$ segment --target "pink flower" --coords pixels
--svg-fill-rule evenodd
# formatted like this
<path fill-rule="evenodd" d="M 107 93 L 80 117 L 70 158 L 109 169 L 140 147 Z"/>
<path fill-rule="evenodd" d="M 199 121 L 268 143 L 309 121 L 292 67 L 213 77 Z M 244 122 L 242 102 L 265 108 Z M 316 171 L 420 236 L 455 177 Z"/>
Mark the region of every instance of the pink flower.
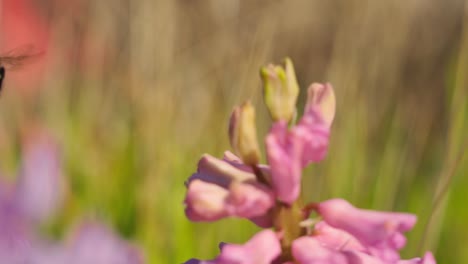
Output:
<path fill-rule="evenodd" d="M 393 262 L 399 260 L 398 250 L 402 248 L 406 243 L 406 239 L 402 233 L 411 229 L 414 225 L 416 221 L 416 217 L 412 214 L 379 212 L 354 208 L 351 204 L 344 200 L 340 199 L 332 199 L 323 202 L 318 205 L 318 212 L 323 218 L 325 222 L 333 227 L 344 230 L 352 235 L 362 243 L 367 248 L 371 255 L 377 256 L 386 261 Z"/>
<path fill-rule="evenodd" d="M 329 130 L 334 117 L 335 107 L 335 102 L 332 85 L 328 84 L 323 85 L 314 83 L 309 87 L 308 96 L 308 102 L 305 108 L 304 114 L 299 123 L 289 131 L 286 121 L 282 120 L 275 123 L 266 138 L 267 157 L 271 168 L 272 183 L 278 200 L 291 204 L 298 198 L 300 192 L 301 170 L 312 162 L 317 162 L 322 160 L 325 156 L 328 148 Z"/>
<path fill-rule="evenodd" d="M 280 244 L 277 236 L 272 230 L 264 230 L 253 236 L 248 242 L 243 245 L 224 244 L 221 249 L 221 254 L 216 259 L 209 261 L 202 261 L 194 259 L 189 260 L 184 264 L 253 264 L 251 263 L 260 264 L 269 264 L 279 256 L 281 252 Z"/>
<path fill-rule="evenodd" d="M 273 207 L 275 200 L 272 192 L 267 186 L 256 181 L 255 175 L 249 167 L 238 162 L 231 153 L 227 153 L 224 161 L 205 154 L 199 162 L 198 167 L 198 171 L 189 178 L 187 185 L 188 190 L 185 201 L 186 208 L 185 211 L 188 218 L 193 221 L 212 221 L 231 216 L 250 218 L 256 222 L 263 226 L 270 223 L 262 223 L 261 216 L 265 215 L 269 209 Z"/>

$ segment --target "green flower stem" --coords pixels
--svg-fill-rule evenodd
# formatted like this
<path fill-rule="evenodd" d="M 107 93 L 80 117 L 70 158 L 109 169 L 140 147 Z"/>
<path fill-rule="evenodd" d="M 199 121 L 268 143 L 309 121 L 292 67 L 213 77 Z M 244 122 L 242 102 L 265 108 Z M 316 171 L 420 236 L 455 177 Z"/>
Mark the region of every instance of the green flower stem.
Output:
<path fill-rule="evenodd" d="M 280 232 L 282 236 L 281 241 L 282 252 L 281 259 L 283 261 L 294 261 L 291 251 L 292 242 L 299 237 L 306 234 L 306 229 L 300 226 L 301 221 L 303 221 L 304 216 L 299 201 L 296 201 L 294 204 L 290 205 L 281 202 L 277 202 L 275 209 L 274 218 L 274 226 L 275 230 Z"/>

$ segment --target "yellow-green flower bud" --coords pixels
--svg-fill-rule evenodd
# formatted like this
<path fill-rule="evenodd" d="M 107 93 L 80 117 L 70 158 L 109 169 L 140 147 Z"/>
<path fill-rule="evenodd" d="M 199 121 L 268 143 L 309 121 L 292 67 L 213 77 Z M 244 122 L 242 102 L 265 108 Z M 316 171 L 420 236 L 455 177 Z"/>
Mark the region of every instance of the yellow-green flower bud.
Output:
<path fill-rule="evenodd" d="M 269 110 L 271 116 L 274 121 L 284 120 L 289 122 L 293 117 L 296 111 L 296 103 L 299 92 L 299 88 L 292 62 L 289 58 L 285 58 L 285 67 L 271 64 L 261 69 L 261 75 L 264 86 L 264 100 Z"/>
<path fill-rule="evenodd" d="M 251 103 L 248 101 L 243 104 L 235 108 L 234 109 L 231 115 L 229 126 L 229 134 L 231 145 L 237 155 L 242 159 L 245 164 L 250 165 L 255 165 L 259 163 L 260 155 L 256 132 L 255 117 L 255 110 Z"/>

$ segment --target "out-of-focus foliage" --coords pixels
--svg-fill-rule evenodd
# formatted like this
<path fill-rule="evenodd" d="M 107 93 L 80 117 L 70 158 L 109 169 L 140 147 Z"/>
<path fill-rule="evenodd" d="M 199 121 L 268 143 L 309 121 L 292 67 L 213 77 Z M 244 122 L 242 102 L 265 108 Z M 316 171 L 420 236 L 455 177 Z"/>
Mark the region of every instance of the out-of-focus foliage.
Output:
<path fill-rule="evenodd" d="M 413 212 L 419 216 L 417 227 L 410 235 L 405 256 L 419 255 L 427 249 L 433 250 L 440 263 L 468 263 L 467 195 L 468 179 L 468 158 L 459 154 L 467 146 L 468 124 L 468 2 L 461 0 L 437 1 L 366 1 L 358 0 L 336 1 L 311 0 L 289 1 L 266 1 L 212 0 L 208 1 L 166 0 L 107 0 L 101 1 L 17 0 L 35 11 L 35 15 L 47 22 L 47 52 L 42 59 L 44 72 L 40 79 L 29 77 L 30 70 L 8 72 L 0 104 L 0 166 L 4 172 L 14 171 L 18 161 L 20 131 L 33 122 L 41 122 L 51 130 L 61 143 L 66 168 L 67 196 L 64 208 L 44 226 L 44 234 L 60 237 L 81 218 L 99 218 L 109 223 L 124 236 L 144 248 L 149 263 L 179 263 L 192 257 L 211 258 L 217 251 L 216 242 L 244 242 L 256 229 L 251 223 L 233 219 L 227 229 L 224 222 L 208 225 L 190 223 L 183 215 L 184 180 L 196 169 L 196 162 L 203 152 L 219 155 L 228 148 L 227 123 L 232 106 L 250 98 L 257 107 L 257 125 L 262 139 L 270 121 L 261 99 L 260 67 L 288 56 L 293 60 L 303 95 L 309 83 L 330 81 L 336 89 L 337 111 L 331 138 L 331 148 L 326 162 L 311 167 L 304 178 L 310 191 L 307 200 L 319 200 L 341 196 L 360 207 Z M 16 24 L 2 24 L 2 28 L 14 29 Z M 3 0 L 4 6 L 13 0 Z"/>

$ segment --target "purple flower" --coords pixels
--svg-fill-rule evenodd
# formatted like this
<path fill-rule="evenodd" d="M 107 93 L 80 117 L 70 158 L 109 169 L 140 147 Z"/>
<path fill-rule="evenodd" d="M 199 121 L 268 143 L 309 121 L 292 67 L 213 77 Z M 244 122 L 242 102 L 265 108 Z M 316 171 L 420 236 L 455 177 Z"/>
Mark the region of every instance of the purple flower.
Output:
<path fill-rule="evenodd" d="M 17 181 L 15 193 L 15 201 L 19 209 L 25 216 L 25 218 L 37 221 L 41 221 L 52 215 L 61 205 L 63 198 L 63 188 L 61 170 L 61 163 L 59 158 L 57 145 L 51 137 L 47 134 L 38 132 L 26 140 L 23 146 L 22 166 Z"/>
<path fill-rule="evenodd" d="M 383 260 L 392 262 L 399 260 L 398 250 L 402 248 L 406 242 L 403 232 L 410 230 L 414 225 L 416 221 L 416 217 L 412 214 L 379 212 L 354 208 L 351 204 L 344 200 L 340 199 L 332 199 L 320 203 L 317 208 L 318 213 L 322 216 L 325 222 L 331 226 L 348 232 L 361 242 L 369 250 L 370 254 L 377 256 Z"/>
<path fill-rule="evenodd" d="M 5 190 L 9 187 L 4 186 L 0 186 L 0 260 L 4 261 L 7 263 L 21 263 L 25 262 L 29 253 L 32 249 L 31 242 L 30 228 L 18 212 L 13 203 L 11 197 L 8 196 L 9 191 Z"/>
<path fill-rule="evenodd" d="M 201 261 L 196 259 L 192 259 L 184 263 L 187 264 L 249 264 L 253 263 L 258 264 L 269 264 L 279 256 L 281 252 L 280 244 L 277 236 L 272 230 L 264 230 L 253 236 L 248 242 L 243 245 L 225 244 L 221 247 L 221 253 L 216 259 L 208 261 Z"/>
<path fill-rule="evenodd" d="M 133 247 L 129 246 L 126 242 L 122 240 L 107 228 L 99 224 L 85 224 L 80 228 L 73 238 L 72 241 L 67 250 L 67 254 L 68 261 L 65 263 L 76 264 L 83 264 L 87 263 L 102 264 L 139 264 L 143 263 L 142 255 Z"/>
<path fill-rule="evenodd" d="M 256 181 L 256 178 L 250 167 L 243 165 L 236 159 L 232 153 L 227 153 L 224 161 L 206 154 L 200 160 L 198 166 L 198 171 L 189 178 L 187 185 L 188 190 L 185 201 L 186 208 L 185 211 L 188 218 L 193 221 L 212 221 L 231 216 L 235 216 L 255 219 L 264 215 L 273 207 L 275 200 L 272 192 L 267 186 Z"/>
<path fill-rule="evenodd" d="M 19 174 L 16 184 L 11 185 L 1 182 L 0 185 L 0 259 L 8 263 L 40 263 L 35 259 L 39 259 L 46 250 L 43 247 L 44 242 L 37 238 L 33 232 L 33 226 L 31 224 L 36 221 L 41 221 L 50 216 L 57 208 L 57 206 L 61 201 L 60 189 L 58 185 L 60 175 L 57 155 L 56 146 L 48 134 L 41 132 L 31 137 L 27 137 L 23 144 L 22 168 Z"/>
<path fill-rule="evenodd" d="M 62 191 L 60 162 L 58 157 L 57 146 L 49 135 L 41 132 L 30 137 L 24 143 L 23 148 L 22 167 L 16 184 L 11 186 L 4 183 L 0 180 L 0 263 L 56 264 L 61 264 L 65 263 L 78 264 L 94 263 L 99 264 L 139 264 L 143 262 L 138 253 L 104 227 L 97 225 L 89 225 L 81 229 L 69 245 L 48 242 L 34 233 L 35 224 L 47 218 L 57 210 L 62 201 L 63 195 Z"/>

